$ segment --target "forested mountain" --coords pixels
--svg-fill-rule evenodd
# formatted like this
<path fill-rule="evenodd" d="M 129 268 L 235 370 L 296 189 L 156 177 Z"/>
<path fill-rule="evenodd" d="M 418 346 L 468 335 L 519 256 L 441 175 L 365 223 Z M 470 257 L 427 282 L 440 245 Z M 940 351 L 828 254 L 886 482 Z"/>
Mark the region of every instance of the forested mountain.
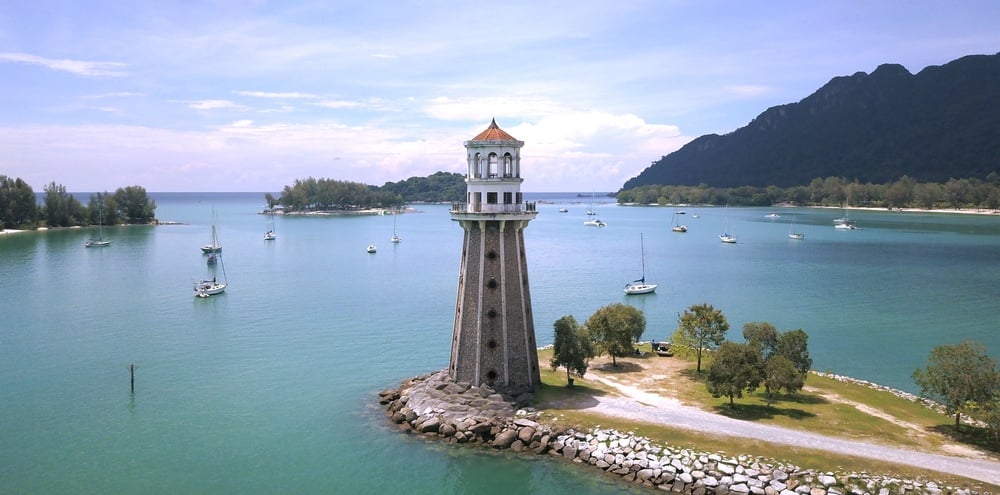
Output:
<path fill-rule="evenodd" d="M 440 171 L 426 177 L 412 177 L 399 182 L 387 182 L 380 189 L 399 195 L 408 202 L 462 201 L 465 197 L 466 192 L 465 175 Z"/>
<path fill-rule="evenodd" d="M 1000 55 L 971 55 L 940 66 L 930 66 L 913 75 L 900 65 L 883 64 L 870 74 L 859 72 L 850 76 L 837 77 L 801 101 L 769 108 L 746 126 L 726 135 L 704 135 L 652 164 L 639 175 L 625 183 L 623 190 L 651 184 L 688 185 L 704 184 L 715 187 L 808 185 L 813 178 L 840 177 L 861 182 L 886 183 L 906 175 L 915 180 L 943 183 L 952 178 L 984 178 L 992 172 L 1000 172 Z"/>

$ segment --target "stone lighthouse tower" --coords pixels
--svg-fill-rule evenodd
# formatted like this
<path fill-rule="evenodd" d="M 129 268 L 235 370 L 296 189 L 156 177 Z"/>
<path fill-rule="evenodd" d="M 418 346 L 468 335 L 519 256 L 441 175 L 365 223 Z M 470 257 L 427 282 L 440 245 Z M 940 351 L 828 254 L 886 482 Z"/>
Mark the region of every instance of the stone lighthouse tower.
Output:
<path fill-rule="evenodd" d="M 520 148 L 525 144 L 499 128 L 494 119 L 488 128 L 464 144 L 467 150 L 467 202 L 453 204 L 450 218 L 460 224 L 464 232 L 449 374 L 453 380 L 478 385 L 484 384 L 512 396 L 533 391 L 540 382 L 523 232 L 529 221 L 536 217 L 535 203 L 524 203 L 521 188 Z"/>

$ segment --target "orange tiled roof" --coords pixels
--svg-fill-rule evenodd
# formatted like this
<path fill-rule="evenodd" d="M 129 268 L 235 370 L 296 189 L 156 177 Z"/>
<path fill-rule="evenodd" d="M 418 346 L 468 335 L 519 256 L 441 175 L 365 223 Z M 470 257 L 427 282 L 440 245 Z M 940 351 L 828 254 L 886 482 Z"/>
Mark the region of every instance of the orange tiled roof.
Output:
<path fill-rule="evenodd" d="M 473 138 L 472 141 L 482 141 L 505 140 L 517 141 L 516 139 L 509 134 L 498 127 L 494 118 L 488 128 Z"/>

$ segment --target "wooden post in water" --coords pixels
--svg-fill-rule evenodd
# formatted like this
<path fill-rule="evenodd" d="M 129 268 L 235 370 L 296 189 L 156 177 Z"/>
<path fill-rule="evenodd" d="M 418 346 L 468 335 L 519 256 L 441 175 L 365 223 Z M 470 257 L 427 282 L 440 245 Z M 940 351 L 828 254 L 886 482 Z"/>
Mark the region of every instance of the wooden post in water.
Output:
<path fill-rule="evenodd" d="M 137 367 L 132 363 L 130 363 L 128 367 L 128 368 L 130 372 L 130 382 L 131 392 L 134 393 L 134 381 L 135 371 Z"/>

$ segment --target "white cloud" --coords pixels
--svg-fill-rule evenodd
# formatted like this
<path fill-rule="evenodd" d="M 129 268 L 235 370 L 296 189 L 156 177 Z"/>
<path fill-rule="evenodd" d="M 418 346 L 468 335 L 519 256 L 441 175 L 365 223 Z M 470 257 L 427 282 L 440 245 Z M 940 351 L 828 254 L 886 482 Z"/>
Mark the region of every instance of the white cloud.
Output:
<path fill-rule="evenodd" d="M 244 118 L 203 132 L 121 125 L 0 127 L 0 148 L 10 151 L 0 161 L 0 169 L 6 168 L 6 159 L 19 164 L 24 172 L 16 174 L 36 187 L 54 180 L 73 190 L 103 190 L 136 183 L 153 190 L 165 191 L 210 190 L 276 190 L 300 177 L 327 177 L 376 185 L 441 171 L 463 172 L 466 154 L 462 144 L 490 123 L 482 117 L 474 127 L 422 129 L 399 123 L 357 126 L 334 123 L 260 123 Z M 618 115 L 602 112 L 569 112 L 529 122 L 499 121 L 502 128 L 526 143 L 523 152 L 525 191 L 574 191 L 613 190 L 647 166 L 649 162 L 689 140 L 674 126 L 651 124 L 634 115 Z M 106 184 L 112 176 L 116 184 Z"/>
<path fill-rule="evenodd" d="M 316 106 L 327 108 L 339 109 L 346 108 L 353 108 L 361 106 L 361 104 L 357 102 L 353 101 L 333 100 L 324 100 L 313 104 Z"/>
<path fill-rule="evenodd" d="M 100 77 L 121 77 L 128 74 L 118 69 L 126 66 L 126 64 L 117 62 L 101 62 L 65 59 L 50 59 L 34 55 L 22 53 L 0 53 L 0 61 L 23 63 L 45 67 L 52 70 L 68 72 L 76 75 Z"/>
<path fill-rule="evenodd" d="M 200 100 L 183 102 L 190 108 L 200 110 L 234 109 L 242 110 L 247 108 L 231 101 L 219 99 L 212 99 L 208 100 Z"/>
<path fill-rule="evenodd" d="M 318 97 L 312 94 L 295 92 L 273 92 L 251 91 L 234 91 L 235 94 L 252 97 L 276 99 L 313 99 Z"/>

